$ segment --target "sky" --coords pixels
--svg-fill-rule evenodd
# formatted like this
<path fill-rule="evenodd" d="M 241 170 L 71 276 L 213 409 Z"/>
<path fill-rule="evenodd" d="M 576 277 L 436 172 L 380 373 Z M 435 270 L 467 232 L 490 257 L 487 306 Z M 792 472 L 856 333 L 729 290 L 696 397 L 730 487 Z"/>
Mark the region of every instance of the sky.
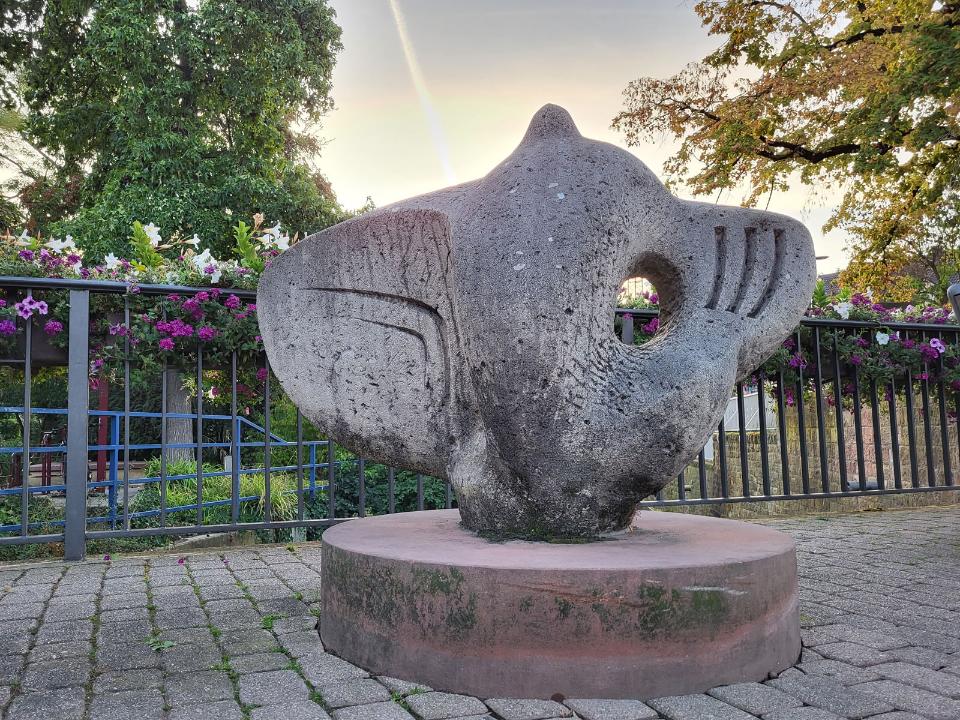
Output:
<path fill-rule="evenodd" d="M 341 202 L 350 209 L 361 206 L 369 195 L 378 206 L 482 176 L 514 150 L 535 110 L 550 101 L 568 108 L 584 135 L 626 147 L 622 135 L 610 127 L 612 119 L 622 108 L 622 92 L 631 80 L 641 76 L 667 77 L 716 48 L 720 39 L 709 37 L 693 11 L 693 0 L 331 0 L 343 30 L 343 48 L 335 68 L 333 95 L 336 106 L 316 132 L 325 141 L 317 164 L 330 180 Z M 822 194 L 798 184 L 794 190 L 774 196 L 768 209 L 792 215 L 806 223 L 814 237 L 818 254 L 830 256 L 817 264 L 822 273 L 845 265 L 844 235 L 837 231 L 825 236 L 820 230 L 840 196 Z M 628 148 L 659 175 L 675 144 L 667 139 Z M 740 205 L 744 192 L 724 193 L 720 203 Z"/>

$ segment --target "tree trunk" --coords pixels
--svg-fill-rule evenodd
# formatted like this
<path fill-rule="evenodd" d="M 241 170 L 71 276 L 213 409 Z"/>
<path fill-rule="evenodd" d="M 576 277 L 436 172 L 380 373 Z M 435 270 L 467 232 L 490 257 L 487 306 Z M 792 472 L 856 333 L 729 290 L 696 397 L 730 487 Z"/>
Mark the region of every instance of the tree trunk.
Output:
<path fill-rule="evenodd" d="M 196 456 L 195 450 L 187 447 L 181 448 L 168 447 L 169 445 L 193 443 L 194 431 L 194 420 L 187 418 L 167 418 L 167 442 L 168 446 L 164 452 L 168 463 L 186 460 L 194 460 Z M 167 369 L 165 373 L 167 389 L 165 412 L 170 413 L 193 413 L 193 396 L 185 389 L 184 376 L 178 369 Z"/>

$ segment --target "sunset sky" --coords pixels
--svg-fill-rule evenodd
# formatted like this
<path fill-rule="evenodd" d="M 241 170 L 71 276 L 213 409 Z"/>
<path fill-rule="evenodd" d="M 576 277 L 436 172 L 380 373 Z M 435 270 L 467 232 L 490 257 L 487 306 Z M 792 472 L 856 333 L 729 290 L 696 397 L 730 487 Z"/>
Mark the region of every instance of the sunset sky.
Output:
<path fill-rule="evenodd" d="M 485 174 L 516 147 L 532 114 L 547 101 L 563 105 L 571 112 L 584 135 L 625 146 L 621 135 L 610 128 L 611 120 L 622 107 L 622 91 L 630 80 L 643 75 L 665 77 L 704 55 L 719 43 L 700 26 L 689 0 L 341 0 L 331 0 L 343 30 L 343 48 L 334 75 L 335 108 L 318 131 L 326 142 L 318 162 L 346 207 L 359 207 L 369 195 L 378 206 Z M 838 197 L 835 192 L 823 196 L 799 184 L 793 191 L 774 197 L 769 209 L 790 214 L 806 222 L 814 236 L 819 254 L 830 256 L 818 265 L 823 272 L 845 264 L 843 233 L 823 235 L 820 228 Z M 674 145 L 664 140 L 629 149 L 659 174 Z M 744 192 L 724 193 L 721 203 L 740 204 Z"/>

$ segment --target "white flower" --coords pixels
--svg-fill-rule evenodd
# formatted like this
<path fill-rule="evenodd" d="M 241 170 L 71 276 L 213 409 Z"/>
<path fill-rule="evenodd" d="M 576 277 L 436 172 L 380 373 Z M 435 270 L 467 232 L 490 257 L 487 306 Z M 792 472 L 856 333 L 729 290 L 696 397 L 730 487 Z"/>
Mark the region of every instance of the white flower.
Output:
<path fill-rule="evenodd" d="M 890 334 L 881 332 L 877 332 L 875 336 L 876 341 L 879 345 L 884 346 L 889 343 L 891 338 Z"/>
<path fill-rule="evenodd" d="M 71 235 L 67 235 L 65 240 L 59 240 L 54 238 L 45 243 L 46 247 L 58 253 L 62 253 L 66 251 L 72 251 L 76 250 L 76 246 Z"/>
<path fill-rule="evenodd" d="M 224 212 L 227 216 L 232 216 L 233 212 L 230 208 L 226 208 L 225 207 Z"/>
<path fill-rule="evenodd" d="M 222 276 L 222 272 L 219 268 L 215 268 L 213 273 L 210 276 L 211 284 L 218 284 Z"/>
<path fill-rule="evenodd" d="M 196 255 L 192 258 L 192 262 L 199 271 L 203 272 L 206 267 L 210 265 L 215 265 L 216 261 L 213 257 L 208 247 L 203 252 Z"/>
<path fill-rule="evenodd" d="M 832 309 L 843 319 L 849 319 L 850 313 L 853 307 L 851 303 L 847 302 L 842 302 L 832 306 Z"/>
<path fill-rule="evenodd" d="M 289 249 L 290 245 L 290 237 L 288 233 L 284 234 L 276 237 L 275 243 L 278 249 L 282 251 Z"/>
<path fill-rule="evenodd" d="M 120 260 L 115 254 L 111 252 L 104 259 L 104 265 L 107 270 L 113 270 L 117 268 L 120 264 Z"/>
<path fill-rule="evenodd" d="M 148 223 L 150 224 L 143 226 L 143 230 L 149 239 L 153 247 L 157 247 L 160 243 L 162 239 L 158 227 L 152 223 Z"/>
<path fill-rule="evenodd" d="M 16 242 L 17 245 L 22 246 L 29 246 L 31 243 L 31 238 L 26 229 L 24 229 L 19 236 Z"/>
<path fill-rule="evenodd" d="M 197 234 L 195 233 L 192 238 L 183 241 L 183 243 L 187 245 L 191 245 L 194 247 L 198 247 L 200 240 Z"/>
<path fill-rule="evenodd" d="M 263 231 L 265 238 L 279 238 L 281 231 L 281 224 L 277 223 L 273 228 L 268 228 Z"/>

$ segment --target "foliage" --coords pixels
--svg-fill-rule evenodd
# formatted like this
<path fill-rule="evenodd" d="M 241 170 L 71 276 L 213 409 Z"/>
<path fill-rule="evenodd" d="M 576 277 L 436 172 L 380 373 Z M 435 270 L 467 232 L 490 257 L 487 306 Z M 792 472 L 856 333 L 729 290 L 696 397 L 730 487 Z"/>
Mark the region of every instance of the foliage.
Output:
<path fill-rule="evenodd" d="M 271 4 L 246 0 L 60 2 L 17 0 L 0 12 L 0 65 L 6 106 L 21 109 L 25 121 L 20 136 L 37 148 L 38 162 L 14 169 L 21 175 L 20 198 L 35 232 L 72 233 L 94 258 L 127 253 L 126 230 L 135 219 L 150 216 L 163 218 L 162 231 L 171 237 L 176 229 L 213 239 L 213 251 L 227 253 L 231 212 L 282 217 L 300 231 L 315 231 L 338 221 L 343 215 L 326 180 L 306 162 L 320 149 L 311 132 L 330 105 L 331 76 L 342 34 L 327 0 L 283 0 Z"/>
<path fill-rule="evenodd" d="M 630 144 L 665 135 L 683 139 L 679 149 L 665 166 L 672 183 L 684 182 L 695 194 L 713 194 L 745 183 L 749 188 L 748 204 L 757 204 L 766 194 L 786 189 L 793 178 L 819 189 L 834 185 L 846 191 L 842 203 L 826 225 L 848 231 L 854 258 L 844 275 L 845 283 L 871 289 L 886 301 L 939 300 L 960 266 L 960 133 L 955 104 L 960 85 L 960 4 L 925 0 L 840 1 L 835 3 L 740 0 L 699 0 L 694 9 L 711 34 L 723 37 L 721 47 L 669 79 L 640 78 L 625 89 L 625 109 L 613 120 Z"/>

